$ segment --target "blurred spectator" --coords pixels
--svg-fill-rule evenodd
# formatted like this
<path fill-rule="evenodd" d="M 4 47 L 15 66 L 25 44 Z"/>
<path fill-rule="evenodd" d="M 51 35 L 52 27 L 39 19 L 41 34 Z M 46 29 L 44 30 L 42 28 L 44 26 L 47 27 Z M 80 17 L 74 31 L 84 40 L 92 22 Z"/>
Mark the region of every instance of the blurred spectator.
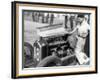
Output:
<path fill-rule="evenodd" d="M 49 17 L 49 13 L 47 13 L 46 18 L 46 23 L 48 23 Z"/>
<path fill-rule="evenodd" d="M 34 22 L 35 20 L 35 15 L 34 14 L 36 13 L 32 12 L 32 18 Z"/>
<path fill-rule="evenodd" d="M 52 25 L 54 20 L 54 14 L 52 13 L 50 17 L 50 25 Z"/>

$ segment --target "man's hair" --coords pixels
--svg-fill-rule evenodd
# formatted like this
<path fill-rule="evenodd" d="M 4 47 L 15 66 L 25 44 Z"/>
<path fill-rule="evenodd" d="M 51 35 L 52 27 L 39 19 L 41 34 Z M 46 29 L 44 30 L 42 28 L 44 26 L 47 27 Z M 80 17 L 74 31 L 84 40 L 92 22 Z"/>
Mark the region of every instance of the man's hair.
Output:
<path fill-rule="evenodd" d="M 78 17 L 84 18 L 84 14 L 78 14 L 77 18 Z"/>

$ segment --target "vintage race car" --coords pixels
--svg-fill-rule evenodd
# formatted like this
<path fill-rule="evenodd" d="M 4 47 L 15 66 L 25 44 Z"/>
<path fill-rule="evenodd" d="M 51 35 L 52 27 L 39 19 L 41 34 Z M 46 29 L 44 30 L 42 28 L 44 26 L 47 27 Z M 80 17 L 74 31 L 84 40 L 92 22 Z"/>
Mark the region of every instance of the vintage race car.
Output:
<path fill-rule="evenodd" d="M 65 28 L 61 26 L 63 25 L 61 24 L 57 24 L 55 25 L 42 27 L 38 28 L 40 27 L 37 28 L 37 33 L 39 37 L 39 39 L 34 42 L 32 46 L 28 43 L 24 43 L 29 45 L 25 45 L 28 49 L 29 47 L 29 51 L 26 51 L 26 53 L 29 53 L 30 51 L 30 55 L 33 62 L 31 63 L 33 64 L 28 64 L 28 63 L 26 64 L 30 66 L 25 66 L 27 67 L 31 66 L 36 67 L 41 67 L 56 66 L 62 66 L 75 65 L 77 64 L 77 60 L 75 56 L 73 51 L 68 43 L 67 39 L 69 35 Z"/>

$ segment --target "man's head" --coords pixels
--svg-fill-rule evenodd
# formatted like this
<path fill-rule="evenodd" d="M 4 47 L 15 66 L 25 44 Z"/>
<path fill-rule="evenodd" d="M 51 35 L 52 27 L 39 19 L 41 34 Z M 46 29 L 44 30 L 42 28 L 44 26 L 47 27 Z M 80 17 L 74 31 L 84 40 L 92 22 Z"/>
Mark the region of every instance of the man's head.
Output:
<path fill-rule="evenodd" d="M 82 23 L 82 22 L 84 19 L 84 14 L 78 14 L 77 19 L 78 22 L 81 23 Z"/>

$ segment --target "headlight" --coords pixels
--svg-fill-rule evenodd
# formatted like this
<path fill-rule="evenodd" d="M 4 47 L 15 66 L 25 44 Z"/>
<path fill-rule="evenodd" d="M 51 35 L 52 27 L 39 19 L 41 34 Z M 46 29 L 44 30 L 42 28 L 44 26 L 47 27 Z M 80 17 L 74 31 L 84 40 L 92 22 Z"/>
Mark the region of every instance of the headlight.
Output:
<path fill-rule="evenodd" d="M 39 52 L 39 48 L 35 49 L 38 51 L 36 52 Z"/>
<path fill-rule="evenodd" d="M 39 56 L 39 52 L 37 52 L 37 56 Z"/>
<path fill-rule="evenodd" d="M 37 62 L 38 61 L 41 59 L 37 58 Z"/>

